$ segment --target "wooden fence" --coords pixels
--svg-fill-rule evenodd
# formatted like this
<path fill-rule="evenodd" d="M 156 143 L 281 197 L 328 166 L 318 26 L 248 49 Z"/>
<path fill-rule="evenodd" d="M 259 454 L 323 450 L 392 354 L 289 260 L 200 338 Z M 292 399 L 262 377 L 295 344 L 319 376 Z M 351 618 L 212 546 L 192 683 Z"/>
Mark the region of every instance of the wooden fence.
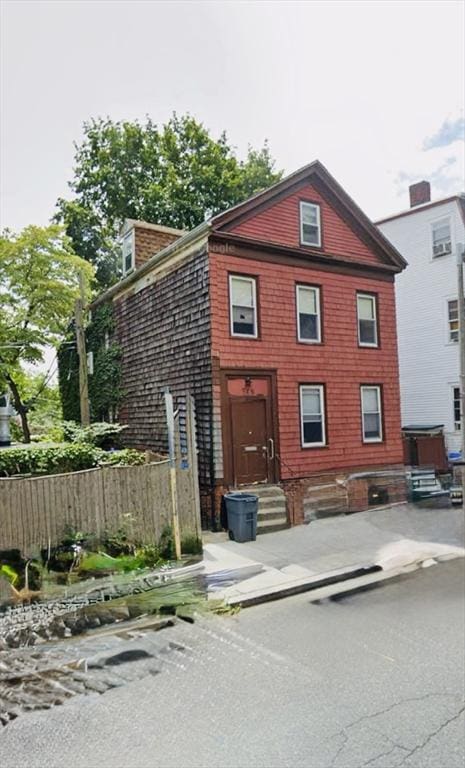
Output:
<path fill-rule="evenodd" d="M 164 526 L 172 526 L 175 511 L 178 517 L 181 540 L 187 536 L 201 537 L 197 467 L 193 417 L 187 410 L 187 437 L 183 454 L 179 451 L 179 420 L 176 425 L 178 448 L 175 461 L 175 493 L 173 497 L 173 463 L 168 460 L 136 466 L 116 466 L 42 477 L 0 479 L 0 549 L 18 548 L 24 556 L 31 556 L 40 548 L 58 545 L 67 529 L 100 535 L 106 532 L 115 532 L 124 525 L 133 540 L 149 543 L 158 542 Z"/>

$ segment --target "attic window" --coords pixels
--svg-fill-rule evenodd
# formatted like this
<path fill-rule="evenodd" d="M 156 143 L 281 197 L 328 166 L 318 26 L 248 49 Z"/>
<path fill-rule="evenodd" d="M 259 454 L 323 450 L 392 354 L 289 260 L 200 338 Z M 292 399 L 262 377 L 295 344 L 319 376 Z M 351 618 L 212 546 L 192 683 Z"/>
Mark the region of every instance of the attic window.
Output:
<path fill-rule="evenodd" d="M 451 238 L 451 231 L 450 220 L 447 218 L 436 221 L 432 225 L 432 237 L 433 257 L 437 257 L 451 253 L 452 249 Z"/>
<path fill-rule="evenodd" d="M 304 245 L 316 247 L 321 247 L 321 235 L 320 212 L 320 206 L 317 204 L 301 201 L 300 204 L 300 230 L 301 244 Z"/>
<path fill-rule="evenodd" d="M 132 271 L 135 267 L 134 229 L 132 229 L 124 235 L 122 242 L 122 268 L 123 276 Z"/>

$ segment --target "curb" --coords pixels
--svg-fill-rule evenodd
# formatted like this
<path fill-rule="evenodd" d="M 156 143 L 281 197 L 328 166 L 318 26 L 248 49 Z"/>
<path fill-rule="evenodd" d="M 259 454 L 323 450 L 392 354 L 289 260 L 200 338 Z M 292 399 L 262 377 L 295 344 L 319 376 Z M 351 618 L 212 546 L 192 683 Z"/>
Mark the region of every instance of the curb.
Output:
<path fill-rule="evenodd" d="M 237 597 L 233 597 L 226 601 L 229 606 L 237 606 L 243 608 L 277 600 L 352 580 L 366 577 L 383 571 L 381 565 L 371 564 L 373 565 L 352 567 L 344 571 L 333 572 L 329 572 L 320 576 L 314 577 L 303 582 L 287 586 L 259 594 L 249 596 Z"/>

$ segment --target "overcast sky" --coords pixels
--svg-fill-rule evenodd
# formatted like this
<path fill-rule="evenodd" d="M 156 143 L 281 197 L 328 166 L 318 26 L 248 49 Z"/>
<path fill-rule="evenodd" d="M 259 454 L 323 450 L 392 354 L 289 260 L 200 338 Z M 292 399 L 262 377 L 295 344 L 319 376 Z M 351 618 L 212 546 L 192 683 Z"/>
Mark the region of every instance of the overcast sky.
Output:
<path fill-rule="evenodd" d="M 458 192 L 464 189 L 464 3 L 453 0 L 362 2 L 167 2 L 112 0 L 2 1 L 1 123 L 1 225 L 17 229 L 31 223 L 45 225 L 53 214 L 56 198 L 66 194 L 73 163 L 73 141 L 80 140 L 82 122 L 97 115 L 126 120 L 148 116 L 163 124 L 173 112 L 194 114 L 217 137 L 224 128 L 242 157 L 249 143 L 258 148 L 267 137 L 278 167 L 290 172 L 318 157 L 368 215 L 375 219 L 408 206 L 407 184 L 425 177 L 432 181 L 434 198 Z"/>

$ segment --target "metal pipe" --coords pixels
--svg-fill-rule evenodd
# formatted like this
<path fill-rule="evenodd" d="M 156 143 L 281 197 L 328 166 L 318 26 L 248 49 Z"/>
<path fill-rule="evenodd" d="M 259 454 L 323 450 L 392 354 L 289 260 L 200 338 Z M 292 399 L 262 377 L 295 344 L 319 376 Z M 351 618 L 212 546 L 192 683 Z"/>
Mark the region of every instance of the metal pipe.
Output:
<path fill-rule="evenodd" d="M 463 264 L 465 255 L 463 244 L 457 243 L 457 276 L 458 298 L 459 341 L 460 369 L 460 416 L 461 438 L 462 484 L 462 499 L 465 503 L 465 400 L 465 309 L 464 286 Z"/>

